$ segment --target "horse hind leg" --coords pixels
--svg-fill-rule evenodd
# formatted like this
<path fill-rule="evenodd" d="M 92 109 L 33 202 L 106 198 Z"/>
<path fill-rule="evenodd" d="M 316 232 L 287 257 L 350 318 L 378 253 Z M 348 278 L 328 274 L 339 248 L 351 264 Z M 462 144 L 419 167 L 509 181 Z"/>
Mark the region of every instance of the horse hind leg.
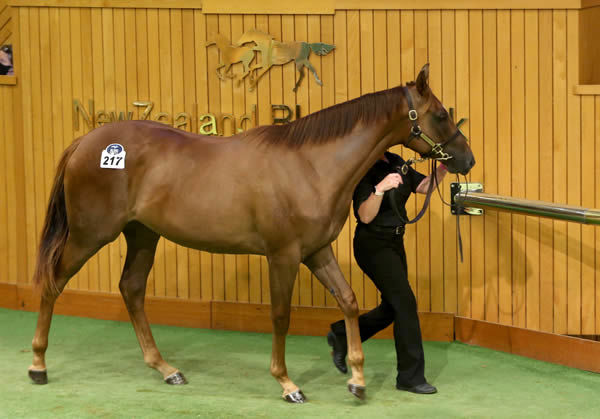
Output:
<path fill-rule="evenodd" d="M 46 384 L 48 380 L 45 358 L 45 354 L 48 346 L 48 336 L 52 320 L 54 305 L 56 300 L 68 282 L 80 269 L 88 259 L 102 247 L 104 243 L 94 245 L 87 243 L 83 240 L 78 240 L 73 234 L 69 234 L 58 266 L 56 270 L 55 280 L 57 293 L 43 293 L 40 305 L 36 329 L 32 343 L 33 355 L 33 362 L 28 371 L 29 377 L 37 384 Z"/>
<path fill-rule="evenodd" d="M 150 367 L 155 369 L 161 373 L 165 382 L 169 384 L 187 384 L 185 377 L 175 368 L 164 361 L 156 345 L 144 309 L 144 300 L 148 275 L 153 265 L 156 247 L 160 236 L 138 222 L 132 222 L 127 225 L 123 231 L 127 244 L 127 254 L 119 286 L 123 298 L 128 311 L 146 363 Z"/>

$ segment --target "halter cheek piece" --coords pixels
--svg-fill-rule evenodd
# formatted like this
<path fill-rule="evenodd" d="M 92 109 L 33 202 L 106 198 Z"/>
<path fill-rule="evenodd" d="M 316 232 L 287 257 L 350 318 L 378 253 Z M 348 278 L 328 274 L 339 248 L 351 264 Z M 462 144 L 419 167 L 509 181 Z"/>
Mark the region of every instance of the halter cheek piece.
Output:
<path fill-rule="evenodd" d="M 439 161 L 445 161 L 453 158 L 454 157 L 444 151 L 444 147 L 456 139 L 462 133 L 459 128 L 466 120 L 466 118 L 461 119 L 456 125 L 458 130 L 450 137 L 444 141 L 439 143 L 435 142 L 423 132 L 418 122 L 418 113 L 414 107 L 411 95 L 407 88 L 403 87 L 409 110 L 408 117 L 412 124 L 411 130 L 411 134 L 408 141 L 405 145 L 407 147 L 415 139 L 421 139 L 427 143 L 432 149 L 426 154 L 421 154 L 422 159 L 420 161 L 428 159 L 433 159 Z M 408 166 L 418 160 L 409 159 L 402 167 L 402 173 L 405 174 L 408 172 Z"/>

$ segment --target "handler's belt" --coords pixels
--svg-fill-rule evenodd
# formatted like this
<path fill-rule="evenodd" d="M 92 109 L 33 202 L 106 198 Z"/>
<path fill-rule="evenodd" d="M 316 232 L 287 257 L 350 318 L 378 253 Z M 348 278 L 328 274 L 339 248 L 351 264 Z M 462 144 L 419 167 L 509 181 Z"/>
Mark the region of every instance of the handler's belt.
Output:
<path fill-rule="evenodd" d="M 365 228 L 369 231 L 375 233 L 381 233 L 391 235 L 403 235 L 405 231 L 405 225 L 393 226 L 382 226 L 371 224 L 365 224 Z"/>

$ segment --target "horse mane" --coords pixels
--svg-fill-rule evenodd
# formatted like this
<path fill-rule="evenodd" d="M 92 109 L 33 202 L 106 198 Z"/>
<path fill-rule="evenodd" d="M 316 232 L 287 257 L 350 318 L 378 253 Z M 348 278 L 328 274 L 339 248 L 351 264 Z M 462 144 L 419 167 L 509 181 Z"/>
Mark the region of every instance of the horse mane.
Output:
<path fill-rule="evenodd" d="M 402 85 L 393 88 L 363 95 L 359 97 L 318 111 L 287 124 L 262 126 L 253 129 L 243 134 L 245 138 L 255 140 L 264 144 L 294 148 L 310 144 L 317 145 L 333 141 L 350 133 L 360 121 L 367 125 L 392 116 L 405 102 L 405 98 Z M 406 86 L 412 86 L 415 82 L 409 82 Z"/>

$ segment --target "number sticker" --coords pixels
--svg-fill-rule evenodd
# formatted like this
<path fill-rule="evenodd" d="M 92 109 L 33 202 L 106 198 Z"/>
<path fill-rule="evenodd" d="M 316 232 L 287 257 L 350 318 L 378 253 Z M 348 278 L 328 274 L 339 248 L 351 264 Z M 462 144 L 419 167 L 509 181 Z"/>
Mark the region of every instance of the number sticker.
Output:
<path fill-rule="evenodd" d="M 119 144 L 110 144 L 106 149 L 102 151 L 100 163 L 100 168 L 115 169 L 125 169 L 125 161 L 126 153 L 123 146 Z"/>

